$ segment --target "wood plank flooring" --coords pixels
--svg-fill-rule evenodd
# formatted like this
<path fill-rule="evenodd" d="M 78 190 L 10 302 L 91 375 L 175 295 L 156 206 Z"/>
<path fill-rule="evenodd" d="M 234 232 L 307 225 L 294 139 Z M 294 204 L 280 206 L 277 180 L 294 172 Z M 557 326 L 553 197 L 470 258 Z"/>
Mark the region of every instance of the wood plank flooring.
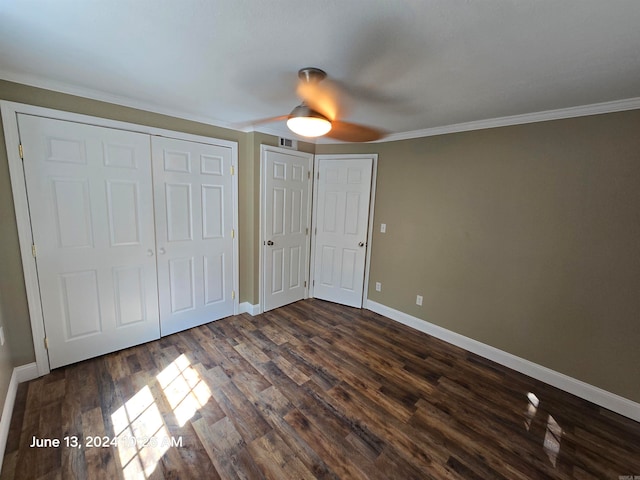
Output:
<path fill-rule="evenodd" d="M 241 314 L 149 343 L 60 369 L 19 387 L 1 478 L 32 479 L 314 479 L 615 479 L 640 475 L 640 424 L 368 311 L 349 308 L 316 300 L 307 300 L 255 317 Z M 60 440 L 61 446 L 30 447 L 37 436 L 37 442 Z"/>

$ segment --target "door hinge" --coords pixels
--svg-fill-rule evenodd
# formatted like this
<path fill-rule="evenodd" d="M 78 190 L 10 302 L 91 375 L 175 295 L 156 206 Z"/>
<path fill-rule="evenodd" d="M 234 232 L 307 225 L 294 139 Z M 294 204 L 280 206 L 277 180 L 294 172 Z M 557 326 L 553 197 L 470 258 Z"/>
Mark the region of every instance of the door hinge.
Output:
<path fill-rule="evenodd" d="M 232 291 L 231 298 L 234 299 L 235 299 L 235 291 Z"/>
<path fill-rule="evenodd" d="M 23 147 L 22 144 L 19 144 L 19 155 L 21 159 L 24 159 Z"/>
<path fill-rule="evenodd" d="M 317 172 L 317 177 L 315 178 L 319 179 L 320 177 L 320 172 Z"/>
<path fill-rule="evenodd" d="M 235 175 L 235 170 L 234 165 L 231 165 L 231 175 Z"/>
<path fill-rule="evenodd" d="M 312 281 L 312 286 L 315 286 L 315 280 Z"/>
<path fill-rule="evenodd" d="M 317 235 L 317 228 L 316 226 L 314 234 Z"/>
<path fill-rule="evenodd" d="M 312 172 L 308 171 L 308 179 L 311 179 L 311 173 Z"/>
<path fill-rule="evenodd" d="M 44 339 L 44 343 L 45 349 L 49 350 L 48 349 L 48 339 L 46 336 Z"/>
<path fill-rule="evenodd" d="M 306 289 L 307 285 L 307 281 L 304 281 L 304 286 Z"/>
<path fill-rule="evenodd" d="M 37 249 L 35 244 L 32 244 L 32 255 L 35 259 L 37 255 Z"/>
<path fill-rule="evenodd" d="M 305 235 L 308 235 L 309 233 L 309 229 L 307 228 L 305 228 Z"/>
<path fill-rule="evenodd" d="M 231 234 L 231 238 L 235 238 L 235 231 L 236 230 L 232 229 Z"/>

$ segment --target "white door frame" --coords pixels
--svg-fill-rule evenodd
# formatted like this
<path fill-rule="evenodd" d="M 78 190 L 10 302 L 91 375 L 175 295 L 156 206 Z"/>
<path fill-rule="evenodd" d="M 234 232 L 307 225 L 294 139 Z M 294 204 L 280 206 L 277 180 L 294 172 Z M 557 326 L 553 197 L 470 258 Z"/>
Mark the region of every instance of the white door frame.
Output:
<path fill-rule="evenodd" d="M 366 308 L 366 301 L 368 293 L 372 239 L 374 228 L 374 213 L 377 177 L 378 154 L 373 153 L 371 154 L 343 154 L 321 155 L 315 155 L 314 164 L 314 172 L 317 172 L 319 165 L 319 161 L 324 160 L 357 159 L 373 159 L 371 183 L 367 240 L 367 249 L 365 263 L 364 285 L 362 295 L 362 308 Z M 313 175 L 313 195 L 312 204 L 313 204 L 311 245 L 310 268 L 310 279 L 314 279 L 315 269 L 315 232 L 317 225 L 317 207 L 318 183 L 317 185 L 315 173 Z M 309 282 L 309 297 L 313 298 L 313 281 Z"/>
<path fill-rule="evenodd" d="M 265 275 L 263 262 L 264 258 L 263 250 L 265 240 L 264 236 L 265 228 L 265 183 L 266 179 L 265 174 L 265 152 L 270 151 L 290 155 L 298 150 L 288 149 L 261 144 L 260 147 L 260 205 L 259 252 L 259 297 L 258 312 L 253 311 L 253 315 L 264 313 L 264 289 L 265 285 L 264 276 Z M 305 280 L 307 283 L 304 299 L 310 297 L 310 272 L 309 263 L 307 264 Z M 310 196 L 307 207 L 307 227 L 310 227 L 312 203 Z M 309 262 L 311 261 L 311 244 L 308 238 L 306 245 L 306 257 Z M 312 184 L 314 177 L 314 161 L 311 161 L 309 168 Z M 310 155 L 313 160 L 314 155 L 307 152 L 298 152 Z"/>
<path fill-rule="evenodd" d="M 238 147 L 237 142 L 217 139 L 142 125 L 73 113 L 2 100 L 0 105 L 8 159 L 20 248 L 36 362 L 39 376 L 49 374 L 50 370 L 48 355 L 44 344 L 45 332 L 35 260 L 32 253 L 31 219 L 29 213 L 24 173 L 19 151 L 20 144 L 17 117 L 18 113 L 33 115 L 74 122 L 147 134 L 153 136 L 161 136 L 202 143 L 226 146 L 232 149 L 232 163 L 236 173 L 238 170 Z M 239 298 L 238 235 L 235 235 L 233 245 L 233 281 L 236 294 L 234 301 L 234 314 L 238 313 Z M 233 229 L 238 232 L 238 174 L 233 175 Z"/>

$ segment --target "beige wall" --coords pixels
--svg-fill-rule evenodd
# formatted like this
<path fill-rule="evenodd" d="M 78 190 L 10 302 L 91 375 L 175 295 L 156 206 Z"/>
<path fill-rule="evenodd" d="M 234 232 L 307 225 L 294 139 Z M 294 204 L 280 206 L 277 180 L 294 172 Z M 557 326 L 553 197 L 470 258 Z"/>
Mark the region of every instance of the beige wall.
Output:
<path fill-rule="evenodd" d="M 252 154 L 254 163 L 254 169 L 253 188 L 255 193 L 254 197 L 252 222 L 253 220 L 252 231 L 256 233 L 254 240 L 256 247 L 254 254 L 254 259 L 253 270 L 247 273 L 247 279 L 250 274 L 253 279 L 252 290 L 253 295 L 250 304 L 257 305 L 259 301 L 260 267 L 259 262 L 259 251 L 256 249 L 260 248 L 259 241 L 260 217 L 260 192 L 261 150 L 260 145 L 278 146 L 278 138 L 258 132 L 250 133 L 252 140 L 253 150 Z M 315 149 L 315 145 L 310 143 L 298 141 L 298 150 L 303 152 L 314 153 Z M 248 302 L 250 297 L 246 297 Z"/>
<path fill-rule="evenodd" d="M 640 111 L 626 112 L 370 145 L 318 145 L 316 154 L 379 152 L 379 162 L 369 298 L 373 300 L 638 402 L 640 391 Z M 415 305 L 416 294 L 424 295 L 423 308 Z M 376 281 L 383 283 L 382 293 L 372 289 Z M 379 233 L 380 223 L 387 223 L 387 234 Z"/>
<path fill-rule="evenodd" d="M 260 280 L 259 259 L 260 198 L 261 145 L 278 146 L 278 138 L 273 136 L 258 132 L 252 132 L 248 134 L 246 156 L 251 162 L 251 167 L 240 173 L 240 179 L 245 186 L 246 191 L 252 190 L 252 201 L 245 211 L 244 218 L 241 211 L 239 221 L 245 232 L 251 232 L 251 236 L 247 235 L 247 242 L 251 241 L 252 251 L 251 259 L 243 260 L 242 255 L 249 248 L 241 249 L 241 278 L 247 279 L 241 288 L 242 294 L 241 300 L 256 306 L 259 302 L 259 284 Z M 311 153 L 315 151 L 315 145 L 307 142 L 298 142 L 298 150 Z"/>
<path fill-rule="evenodd" d="M 640 111 L 635 111 L 386 143 L 359 145 L 299 145 L 306 151 L 321 153 L 380 153 L 370 285 L 380 280 L 383 292 L 368 291 L 368 298 L 639 402 L 640 331 L 638 290 L 640 275 Z M 275 145 L 276 137 L 255 133 L 246 134 L 161 115 L 0 81 L 0 98 L 20 102 L 235 141 L 239 143 L 240 302 L 258 303 L 259 268 L 258 259 L 260 143 Z M 0 389 L 12 367 L 34 360 L 3 137 L 0 133 L 0 252 L 2 292 L 0 310 L 11 346 L 11 363 L 0 349 Z M 423 308 L 415 306 L 416 293 L 424 296 Z M 389 226 L 386 235 L 378 232 L 382 221 Z"/>
<path fill-rule="evenodd" d="M 64 94 L 0 80 L 0 99 L 128 122 L 238 142 L 239 220 L 239 256 L 240 284 L 239 301 L 258 304 L 258 249 L 260 157 L 260 144 L 277 145 L 277 137 L 259 133 L 245 133 L 144 111 Z M 0 257 L 1 264 L 0 279 L 3 294 L 0 298 L 0 310 L 11 346 L 11 355 L 2 356 L 4 351 L 0 348 L 0 393 L 4 393 L 3 378 L 11 374 L 11 367 L 29 363 L 35 360 L 21 263 L 4 136 L 0 128 Z M 298 147 L 304 151 L 313 151 L 315 145 L 301 142 Z M 11 358 L 8 362 L 3 363 L 4 358 Z"/>
<path fill-rule="evenodd" d="M 29 363 L 35 359 L 31 334 L 27 302 L 21 263 L 15 215 L 3 132 L 0 131 L 0 273 L 0 310 L 7 340 L 7 347 L 11 353 L 12 363 L 11 367 Z M 5 364 L 0 367 L 0 376 L 11 375 L 11 372 L 4 372 L 2 367 L 9 366 Z"/>
<path fill-rule="evenodd" d="M 256 271 L 257 265 L 257 215 L 259 172 L 259 142 L 276 145 L 277 139 L 268 135 L 244 133 L 139 110 L 73 96 L 0 80 L 0 99 L 35 105 L 94 116 L 234 141 L 238 142 L 239 162 L 238 170 L 239 192 L 240 302 L 257 303 Z M 11 348 L 11 362 L 3 363 L 3 354 L 0 348 L 0 388 L 4 376 L 12 374 L 7 368 L 35 361 L 26 299 L 10 183 L 9 172 L 3 134 L 0 130 L 0 265 L 0 283 L 2 290 L 0 307 Z"/>

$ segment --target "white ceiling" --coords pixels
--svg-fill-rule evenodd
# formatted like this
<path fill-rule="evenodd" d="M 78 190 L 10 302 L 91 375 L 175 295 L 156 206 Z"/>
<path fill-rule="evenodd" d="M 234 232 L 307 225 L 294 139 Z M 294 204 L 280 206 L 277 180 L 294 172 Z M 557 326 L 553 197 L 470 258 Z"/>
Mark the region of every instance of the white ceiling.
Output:
<path fill-rule="evenodd" d="M 346 88 L 348 105 L 345 119 L 399 133 L 505 117 L 640 97 L 640 0 L 327 0 L 0 0 L 0 78 L 225 126 L 288 113 L 299 103 L 295 93 L 298 68 L 309 66 L 320 67 Z M 287 133 L 283 122 L 259 128 L 270 133 Z"/>

